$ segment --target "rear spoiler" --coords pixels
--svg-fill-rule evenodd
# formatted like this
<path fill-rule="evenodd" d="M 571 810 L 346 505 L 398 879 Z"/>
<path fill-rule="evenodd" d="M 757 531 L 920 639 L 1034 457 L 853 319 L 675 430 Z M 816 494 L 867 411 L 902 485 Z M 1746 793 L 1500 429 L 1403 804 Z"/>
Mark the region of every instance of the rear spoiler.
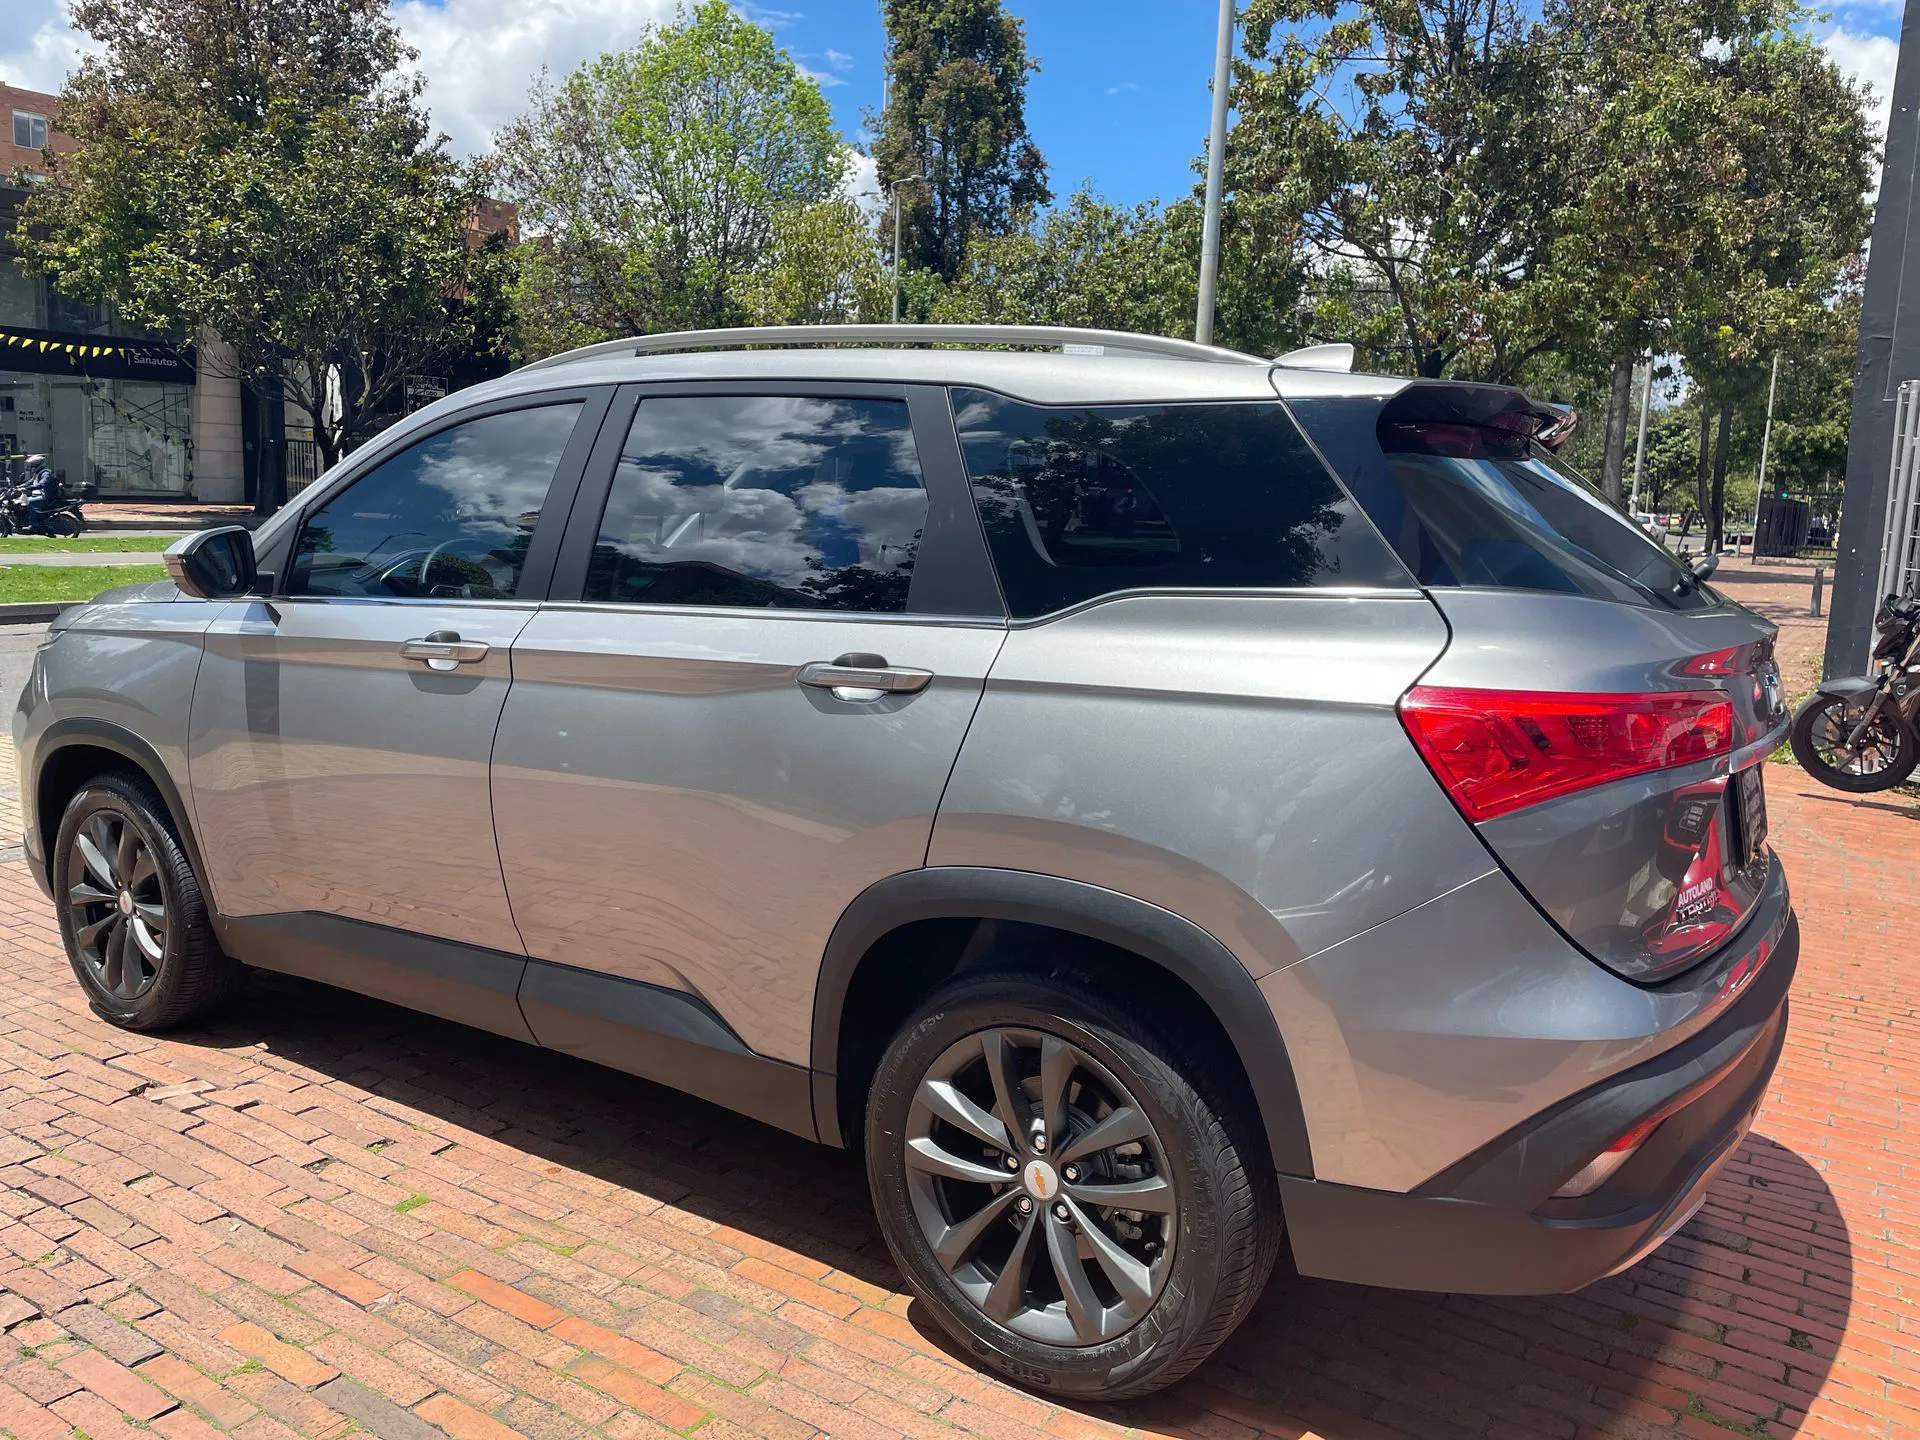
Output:
<path fill-rule="evenodd" d="M 1437 427 L 1465 427 L 1508 437 L 1508 443 L 1534 443 L 1551 452 L 1558 451 L 1573 433 L 1580 417 L 1574 406 L 1534 402 L 1518 388 L 1488 384 L 1417 380 L 1391 398 L 1380 411 L 1378 429 L 1383 448 L 1390 450 L 1425 449 L 1417 437 Z"/>

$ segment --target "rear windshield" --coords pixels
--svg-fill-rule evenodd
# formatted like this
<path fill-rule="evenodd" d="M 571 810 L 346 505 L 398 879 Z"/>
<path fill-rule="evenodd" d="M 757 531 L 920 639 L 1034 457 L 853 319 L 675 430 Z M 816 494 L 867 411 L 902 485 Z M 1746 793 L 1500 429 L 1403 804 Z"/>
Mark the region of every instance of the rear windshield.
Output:
<path fill-rule="evenodd" d="M 1289 588 L 1312 586 L 1407 586 L 1407 576 L 1279 404 L 1266 402 L 1043 408 L 980 391 L 954 390 L 952 400 L 969 476 L 993 558 L 1013 616 L 1030 619 L 1113 592 L 1142 588 Z"/>
<path fill-rule="evenodd" d="M 1378 420 L 1378 453 L 1350 444 L 1342 474 L 1367 514 L 1423 586 L 1512 589 L 1566 593 L 1683 610 L 1707 608 L 1719 603 L 1713 591 L 1694 583 L 1687 568 L 1590 483 L 1543 448 L 1499 424 L 1456 423 L 1437 420 L 1397 421 L 1391 404 Z M 1327 431 L 1336 414 L 1299 406 L 1304 424 L 1331 449 L 1338 443 Z"/>

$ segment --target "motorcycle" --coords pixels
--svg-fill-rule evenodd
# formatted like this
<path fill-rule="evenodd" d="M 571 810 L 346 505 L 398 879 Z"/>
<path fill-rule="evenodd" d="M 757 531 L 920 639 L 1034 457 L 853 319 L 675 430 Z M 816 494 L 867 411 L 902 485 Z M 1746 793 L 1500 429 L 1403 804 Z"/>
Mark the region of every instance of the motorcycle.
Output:
<path fill-rule="evenodd" d="M 1841 791 L 1864 793 L 1889 789 L 1905 781 L 1920 761 L 1920 731 L 1916 731 L 1916 712 L 1920 712 L 1920 596 L 1888 596 L 1875 617 L 1876 635 L 1869 675 L 1828 679 L 1795 713 L 1791 731 L 1791 749 L 1801 765 L 1820 782 Z"/>
<path fill-rule="evenodd" d="M 15 486 L 0 493 L 0 535 L 37 534 L 61 538 L 77 536 L 87 528 L 81 502 L 74 498 L 66 498 L 43 513 L 37 526 L 29 524 L 27 495 L 24 488 Z"/>

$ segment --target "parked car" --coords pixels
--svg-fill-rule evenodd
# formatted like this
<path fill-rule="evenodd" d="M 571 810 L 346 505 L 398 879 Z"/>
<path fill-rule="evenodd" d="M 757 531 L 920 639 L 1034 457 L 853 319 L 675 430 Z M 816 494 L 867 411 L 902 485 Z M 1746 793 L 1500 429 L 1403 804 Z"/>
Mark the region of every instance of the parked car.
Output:
<path fill-rule="evenodd" d="M 865 1157 L 881 1228 L 909 1284 L 970 1356 L 1044 1394 L 1119 1398 L 1172 1384 L 1246 1316 L 1284 1245 L 1301 1273 L 1378 1286 L 1509 1294 L 1572 1290 L 1637 1262 L 1691 1216 L 1744 1134 L 1779 1056 L 1799 934 L 1766 833 L 1762 762 L 1784 733 L 1769 623 L 1722 597 L 1532 442 L 1556 417 L 1509 388 L 1355 375 L 1327 348 L 1274 362 L 1170 340 L 1027 328 L 851 327 L 660 337 L 586 348 L 440 400 L 358 450 L 258 531 L 209 531 L 173 547 L 173 581 L 119 590 L 64 615 L 45 640 L 16 716 L 31 855 L 89 1003 L 113 1024 L 152 1031 L 203 1017 L 251 966 L 305 976 L 636 1073 Z"/>

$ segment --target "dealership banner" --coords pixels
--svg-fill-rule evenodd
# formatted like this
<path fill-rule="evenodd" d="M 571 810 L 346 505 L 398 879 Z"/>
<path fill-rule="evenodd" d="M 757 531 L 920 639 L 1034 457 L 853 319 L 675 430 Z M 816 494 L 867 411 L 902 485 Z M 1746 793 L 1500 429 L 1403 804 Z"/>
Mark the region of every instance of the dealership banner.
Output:
<path fill-rule="evenodd" d="M 122 337 L 79 335 L 0 325 L 0 371 L 8 370 L 96 379 L 146 380 L 190 384 L 196 380 L 192 347 L 177 347 L 163 342 Z"/>

